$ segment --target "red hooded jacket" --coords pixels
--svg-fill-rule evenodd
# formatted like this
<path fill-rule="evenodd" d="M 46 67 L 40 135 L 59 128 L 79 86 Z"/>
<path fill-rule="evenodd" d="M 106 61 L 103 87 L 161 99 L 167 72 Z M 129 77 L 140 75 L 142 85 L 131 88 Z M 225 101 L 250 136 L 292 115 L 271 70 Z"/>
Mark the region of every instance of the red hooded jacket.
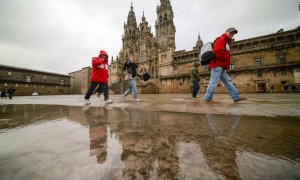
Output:
<path fill-rule="evenodd" d="M 231 42 L 231 38 L 225 34 L 223 34 L 223 35 L 217 38 L 216 39 L 214 42 L 213 53 L 215 54 L 216 58 L 216 60 L 211 60 L 208 66 L 209 69 L 211 69 L 215 67 L 221 67 L 224 69 L 228 70 L 230 65 L 230 48 L 229 43 Z"/>
<path fill-rule="evenodd" d="M 99 54 L 99 56 L 101 55 L 105 55 L 107 57 L 103 59 L 100 59 L 100 57 L 95 57 L 92 58 L 92 69 L 90 79 L 91 82 L 97 82 L 108 83 L 108 56 L 106 52 L 102 50 L 101 50 Z"/>

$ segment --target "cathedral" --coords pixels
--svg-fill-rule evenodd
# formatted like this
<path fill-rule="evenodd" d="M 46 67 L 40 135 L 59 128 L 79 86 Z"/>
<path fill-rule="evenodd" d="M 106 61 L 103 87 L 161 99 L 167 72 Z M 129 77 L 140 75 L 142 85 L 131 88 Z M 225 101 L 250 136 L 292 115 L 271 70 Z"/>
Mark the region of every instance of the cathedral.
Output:
<path fill-rule="evenodd" d="M 139 24 L 137 22 L 132 3 L 127 18 L 127 22 L 123 25 L 124 30 L 122 38 L 122 47 L 116 59 L 111 59 L 109 70 L 109 82 L 110 90 L 114 93 L 123 93 L 127 85 L 127 81 L 124 80 L 125 74 L 122 69 L 125 62 L 132 56 L 138 65 L 138 74 L 146 70 L 151 77 L 149 81 L 137 80 L 138 93 L 191 93 L 190 70 L 194 63 L 199 61 L 199 53 L 203 43 L 199 35 L 195 41 L 195 45 L 192 50 L 188 51 L 182 50 L 177 52 L 175 40 L 176 30 L 174 22 L 174 16 L 170 0 L 160 0 L 160 5 L 158 5 L 156 10 L 157 16 L 155 23 L 155 37 L 153 34 L 144 14 L 143 15 Z M 287 31 L 280 30 L 276 33 L 259 37 L 251 38 L 231 43 L 231 58 L 229 74 L 233 82 L 240 92 L 250 93 L 263 92 L 268 92 L 272 89 L 276 92 L 284 92 L 283 86 L 290 87 L 290 93 L 293 89 L 300 89 L 300 27 Z M 204 93 L 209 83 L 210 73 L 206 66 L 202 66 L 198 69 L 201 76 L 199 93 Z M 220 83 L 216 91 L 220 93 L 226 92 L 224 85 Z"/>

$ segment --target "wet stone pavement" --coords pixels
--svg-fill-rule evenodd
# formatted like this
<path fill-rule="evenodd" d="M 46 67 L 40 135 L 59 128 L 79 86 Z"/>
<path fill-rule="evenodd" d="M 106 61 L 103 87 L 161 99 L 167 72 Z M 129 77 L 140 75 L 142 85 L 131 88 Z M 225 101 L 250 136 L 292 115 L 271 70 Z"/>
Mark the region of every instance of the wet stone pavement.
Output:
<path fill-rule="evenodd" d="M 300 138 L 299 95 L 276 94 L 271 96 L 251 95 L 249 100 L 239 103 L 234 103 L 225 95 L 216 95 L 216 103 L 205 103 L 201 100 L 193 101 L 186 95 L 143 95 L 143 102 L 135 102 L 129 99 L 125 102 L 121 101 L 117 95 L 111 96 L 115 103 L 105 106 L 103 100 L 93 96 L 91 106 L 82 106 L 81 96 L 60 96 L 16 97 L 11 101 L 2 99 L 0 107 L 0 180 L 37 179 L 125 179 L 205 179 L 209 180 L 218 179 L 300 179 Z"/>

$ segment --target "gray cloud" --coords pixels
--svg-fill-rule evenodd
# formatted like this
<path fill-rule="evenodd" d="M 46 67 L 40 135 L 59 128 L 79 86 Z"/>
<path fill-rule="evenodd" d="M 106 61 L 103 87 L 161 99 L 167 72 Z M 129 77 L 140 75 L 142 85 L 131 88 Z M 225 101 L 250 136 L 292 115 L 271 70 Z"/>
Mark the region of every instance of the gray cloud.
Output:
<path fill-rule="evenodd" d="M 77 70 L 90 65 L 91 57 L 96 56 L 100 49 L 104 49 L 112 56 L 116 57 L 120 51 L 122 43 L 121 39 L 123 34 L 123 26 L 129 12 L 131 0 L 112 0 L 108 1 L 98 0 L 91 0 L 87 1 L 79 0 L 28 0 L 24 1 L 14 0 L 0 0 L 0 63 L 2 64 L 35 69 L 67 74 L 66 73 Z M 235 40 L 239 40 L 273 33 L 282 28 L 289 30 L 295 28 L 300 25 L 300 21 L 298 7 L 299 2 L 295 0 L 254 0 L 250 1 L 230 0 L 191 0 L 187 1 L 177 0 L 171 0 L 174 13 L 174 20 L 176 28 L 176 42 L 177 50 L 191 50 L 195 45 L 199 31 L 203 41 L 211 41 L 217 36 L 224 32 L 227 27 L 234 26 L 240 31 Z M 153 34 L 155 35 L 156 8 L 160 1 L 147 1 L 135 0 L 133 3 L 138 25 L 140 23 L 143 11 L 148 22 L 152 29 Z"/>

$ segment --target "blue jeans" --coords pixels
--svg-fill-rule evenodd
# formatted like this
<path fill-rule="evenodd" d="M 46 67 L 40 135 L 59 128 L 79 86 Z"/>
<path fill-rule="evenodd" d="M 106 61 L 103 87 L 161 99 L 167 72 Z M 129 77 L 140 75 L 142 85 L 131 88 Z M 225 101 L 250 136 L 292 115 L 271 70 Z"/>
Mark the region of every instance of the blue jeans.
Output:
<path fill-rule="evenodd" d="M 216 88 L 219 81 L 221 80 L 225 86 L 231 97 L 234 101 L 239 99 L 240 98 L 240 94 L 239 93 L 233 84 L 231 80 L 231 79 L 226 72 L 226 70 L 220 67 L 216 67 L 211 69 L 211 73 L 210 80 L 208 87 L 204 96 L 204 100 L 207 101 L 211 100 L 213 98 L 213 94 Z"/>
<path fill-rule="evenodd" d="M 136 99 L 137 99 L 137 88 L 135 79 L 130 79 L 129 82 L 129 88 L 125 91 L 126 92 L 122 95 L 126 97 L 130 92 L 132 92 L 133 98 Z"/>

